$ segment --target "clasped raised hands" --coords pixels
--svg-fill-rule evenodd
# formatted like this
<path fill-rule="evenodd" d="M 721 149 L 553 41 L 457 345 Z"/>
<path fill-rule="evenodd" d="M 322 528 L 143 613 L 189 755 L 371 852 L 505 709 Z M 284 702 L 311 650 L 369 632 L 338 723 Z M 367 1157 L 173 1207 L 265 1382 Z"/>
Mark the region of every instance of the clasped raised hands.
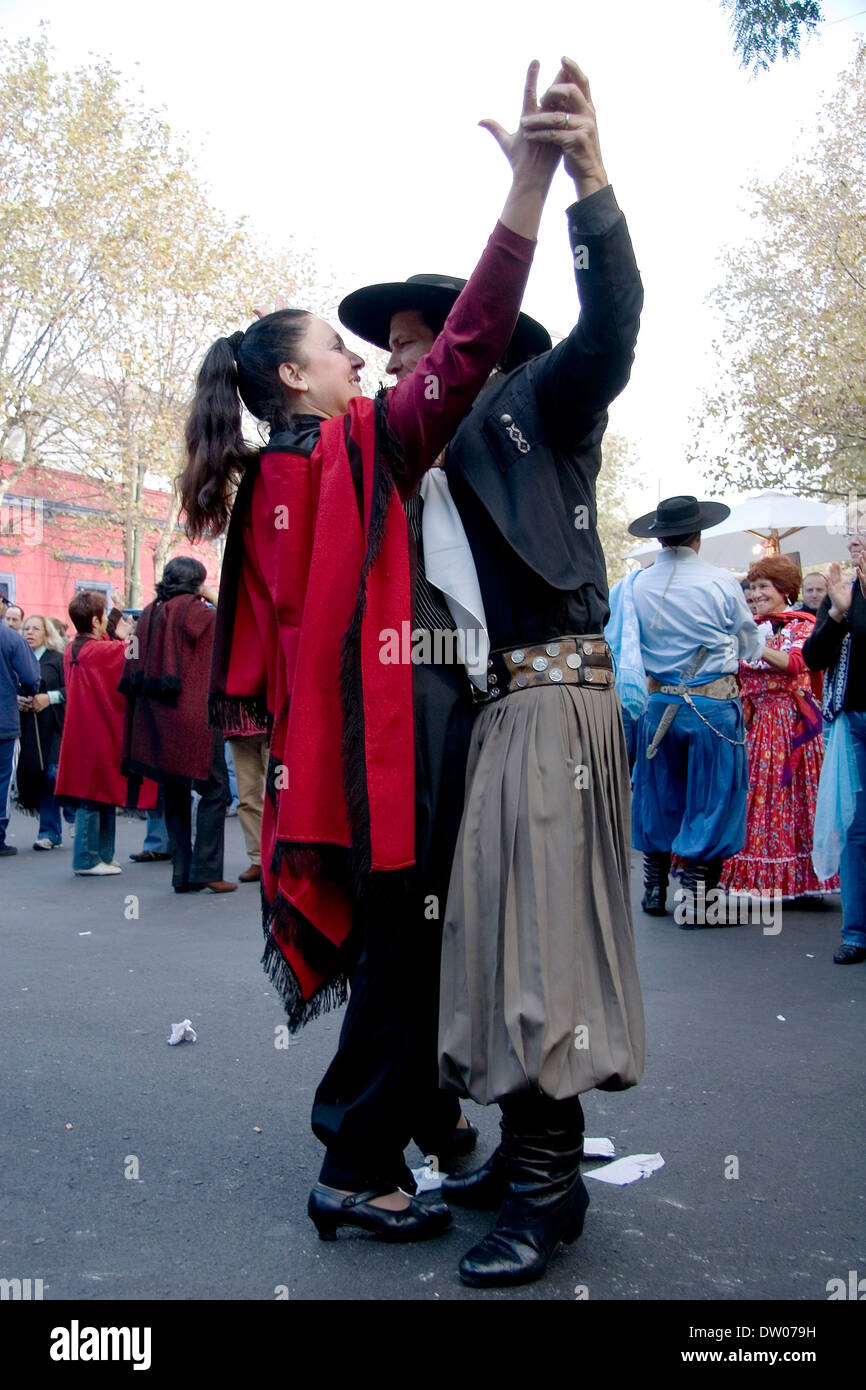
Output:
<path fill-rule="evenodd" d="M 574 60 L 563 56 L 561 67 L 554 81 L 541 100 L 541 113 L 525 117 L 524 124 L 527 134 L 540 141 L 547 142 L 561 151 L 566 170 L 575 181 L 579 196 L 587 196 L 605 186 L 609 181 L 602 162 L 596 116 L 588 79 Z"/>

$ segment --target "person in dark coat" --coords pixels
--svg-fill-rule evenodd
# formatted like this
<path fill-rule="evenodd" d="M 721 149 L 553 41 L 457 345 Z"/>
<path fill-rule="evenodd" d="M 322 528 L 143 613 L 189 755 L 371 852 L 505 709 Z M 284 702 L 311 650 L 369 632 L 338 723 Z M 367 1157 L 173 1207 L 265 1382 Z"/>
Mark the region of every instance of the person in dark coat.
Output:
<path fill-rule="evenodd" d="M 40 678 L 39 665 L 20 633 L 7 626 L 4 620 L 8 604 L 6 595 L 0 590 L 0 856 L 11 856 L 17 854 L 17 847 L 5 843 L 9 817 L 8 808 L 9 793 L 16 743 L 20 734 L 19 692 L 27 695 L 37 693 Z"/>
<path fill-rule="evenodd" d="M 205 589 L 206 568 L 194 558 L 180 556 L 170 561 L 156 590 L 156 599 L 140 615 L 119 689 L 128 697 L 122 765 L 124 772 L 150 777 L 164 785 L 165 815 L 173 862 L 172 884 L 176 893 L 207 889 L 217 893 L 233 892 L 238 886 L 223 878 L 225 812 L 230 801 L 223 738 L 208 726 L 207 700 L 214 629 L 216 595 Z M 194 842 L 192 834 L 191 791 L 199 793 Z"/>
<path fill-rule="evenodd" d="M 63 663 L 63 643 L 41 615 L 31 615 L 24 622 L 22 634 L 39 662 L 40 672 L 40 689 L 34 696 L 18 697 L 21 714 L 21 746 L 16 776 L 17 786 L 17 803 L 20 809 L 39 817 L 38 832 L 33 848 L 40 851 L 50 851 L 62 843 L 62 823 L 60 809 L 54 796 L 65 710 L 65 687 Z"/>
<path fill-rule="evenodd" d="M 605 564 L 596 526 L 595 488 L 609 404 L 628 382 L 642 303 L 641 283 L 626 226 L 604 171 L 587 79 L 574 62 L 565 59 L 555 83 L 542 100 L 543 113 L 523 121 L 527 130 L 558 120 L 543 138 L 560 147 L 580 200 L 568 208 L 569 236 L 581 305 L 579 324 L 553 349 L 545 332 L 516 340 L 421 492 L 421 523 L 412 527 L 418 549 L 416 609 L 421 627 L 455 626 L 465 636 L 466 672 L 436 665 L 416 682 L 417 743 L 425 749 L 430 846 L 418 862 L 426 885 L 450 880 L 444 913 L 439 1030 L 441 1081 L 447 1091 L 502 1106 L 502 1145 L 479 1171 L 444 1182 L 446 1201 L 501 1210 L 496 1228 L 460 1263 L 460 1277 L 471 1285 L 520 1284 L 541 1276 L 558 1241 L 579 1235 L 588 1198 L 578 1172 L 584 1120 L 578 1094 L 591 1088 L 620 1089 L 637 1083 L 643 1066 L 643 1013 L 635 964 L 629 895 L 629 771 L 620 711 L 603 630 L 609 616 Z M 356 291 L 339 306 L 346 326 L 392 353 L 388 368 L 400 378 L 415 369 L 461 281 L 430 275 Z M 454 852 L 455 804 L 459 815 L 465 769 L 467 798 Z M 574 1031 L 591 1015 L 591 1046 L 581 1046 Z"/>

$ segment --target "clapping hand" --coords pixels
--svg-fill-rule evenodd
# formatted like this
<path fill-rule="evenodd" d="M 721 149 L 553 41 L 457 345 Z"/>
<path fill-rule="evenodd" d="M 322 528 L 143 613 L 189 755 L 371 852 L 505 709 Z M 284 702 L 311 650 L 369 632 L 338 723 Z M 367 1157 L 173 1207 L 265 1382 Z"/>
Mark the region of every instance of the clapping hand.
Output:
<path fill-rule="evenodd" d="M 830 605 L 829 615 L 838 622 L 850 611 L 852 599 L 852 586 L 849 580 L 843 579 L 840 564 L 831 563 L 828 570 L 827 583 Z M 861 554 L 856 569 L 862 593 L 866 598 L 866 554 Z"/>

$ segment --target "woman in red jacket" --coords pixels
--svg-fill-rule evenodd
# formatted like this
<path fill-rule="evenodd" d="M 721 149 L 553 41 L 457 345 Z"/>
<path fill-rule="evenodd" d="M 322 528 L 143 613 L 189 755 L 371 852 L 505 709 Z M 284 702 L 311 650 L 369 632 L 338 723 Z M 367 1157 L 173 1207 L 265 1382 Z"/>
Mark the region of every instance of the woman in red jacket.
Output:
<path fill-rule="evenodd" d="M 411 1136 L 413 941 L 426 924 L 412 920 L 405 873 L 414 863 L 414 741 L 411 667 L 383 661 L 381 634 L 411 620 L 411 557 L 404 503 L 449 440 L 506 347 L 515 324 L 543 204 L 559 156 L 556 147 L 499 131 L 497 137 L 514 170 L 513 187 L 485 252 L 435 343 L 413 374 L 371 401 L 360 394 L 359 359 L 326 322 L 300 310 L 281 310 L 214 344 L 203 363 L 187 432 L 188 465 L 180 482 L 189 535 L 218 534 L 228 525 L 232 489 L 239 479 L 224 561 L 211 684 L 211 713 L 225 728 L 270 727 L 270 763 L 262 829 L 265 965 L 295 1029 L 351 993 L 337 1054 L 317 1092 L 312 1127 L 328 1151 L 308 1208 L 322 1238 L 333 1238 L 339 1224 L 359 1225 L 388 1240 L 412 1240 L 438 1234 L 451 1219 L 447 1207 L 423 1205 L 397 1189 L 412 1184 L 402 1153 Z M 261 454 L 244 443 L 240 403 L 271 430 Z M 533 64 L 524 96 L 524 115 L 537 113 Z"/>
<path fill-rule="evenodd" d="M 66 708 L 55 794 L 60 803 L 77 806 L 73 870 L 79 876 L 112 876 L 122 871 L 114 859 L 116 806 L 152 809 L 156 806 L 156 785 L 138 776 L 128 778 L 120 772 L 125 699 L 117 692 L 127 654 L 125 639 L 132 625 L 120 616 L 116 626 L 116 640 L 108 639 L 105 596 L 95 591 L 81 591 L 71 600 L 68 611 L 76 629 L 76 636 L 63 653 Z"/>

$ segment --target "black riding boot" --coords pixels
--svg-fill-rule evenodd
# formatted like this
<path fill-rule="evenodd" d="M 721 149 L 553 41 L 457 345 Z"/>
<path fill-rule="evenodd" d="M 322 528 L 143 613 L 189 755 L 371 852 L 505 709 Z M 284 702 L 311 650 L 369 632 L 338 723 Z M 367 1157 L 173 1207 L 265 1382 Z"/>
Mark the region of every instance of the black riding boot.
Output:
<path fill-rule="evenodd" d="M 706 925 L 706 896 L 718 886 L 724 862 L 721 858 L 704 860 L 689 859 L 684 861 L 681 879 L 681 888 L 686 891 L 683 903 L 677 914 L 678 925 L 685 930 Z"/>
<path fill-rule="evenodd" d="M 649 915 L 658 916 L 666 915 L 666 896 L 669 878 L 671 856 L 669 852 L 653 852 L 644 855 L 644 893 L 641 904 L 643 911 Z"/>
<path fill-rule="evenodd" d="M 456 1205 L 479 1210 L 499 1210 L 506 1194 L 508 1138 L 503 1119 L 500 1123 L 501 1142 L 481 1167 L 462 1175 L 446 1177 L 442 1186 L 442 1197 L 450 1205 Z"/>
<path fill-rule="evenodd" d="M 589 1198 L 579 1173 L 584 1121 L 577 1098 L 556 1102 L 533 1092 L 503 1099 L 503 1147 L 507 1181 L 504 1199 L 496 1227 L 461 1259 L 459 1271 L 462 1282 L 474 1286 L 519 1285 L 540 1278 L 560 1240 L 570 1244 L 580 1235 Z"/>

